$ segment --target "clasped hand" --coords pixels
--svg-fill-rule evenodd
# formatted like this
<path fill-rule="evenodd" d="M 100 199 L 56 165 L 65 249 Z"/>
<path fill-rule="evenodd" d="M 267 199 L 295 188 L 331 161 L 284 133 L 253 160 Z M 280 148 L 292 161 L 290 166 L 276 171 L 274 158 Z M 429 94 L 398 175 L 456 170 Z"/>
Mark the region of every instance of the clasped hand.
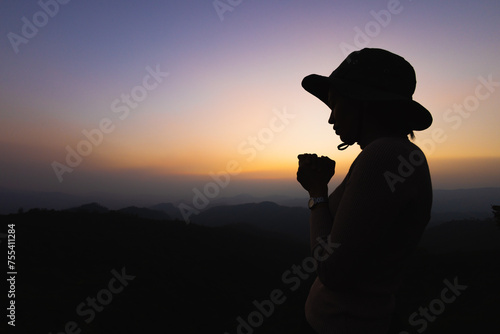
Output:
<path fill-rule="evenodd" d="M 316 154 L 298 154 L 299 164 L 297 175 L 297 179 L 304 189 L 307 190 L 312 197 L 327 196 L 327 186 L 330 180 L 333 176 L 335 172 L 335 161 L 325 156 L 318 157 Z"/>

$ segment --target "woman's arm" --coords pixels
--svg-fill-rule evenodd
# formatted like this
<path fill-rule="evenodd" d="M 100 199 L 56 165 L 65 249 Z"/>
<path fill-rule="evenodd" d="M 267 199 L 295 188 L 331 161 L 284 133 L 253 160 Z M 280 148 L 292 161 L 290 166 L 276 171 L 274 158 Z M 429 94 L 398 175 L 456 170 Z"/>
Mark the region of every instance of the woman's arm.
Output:
<path fill-rule="evenodd" d="M 337 210 L 345 188 L 346 177 L 340 185 L 332 192 L 328 198 L 328 203 L 321 203 L 311 210 L 309 222 L 310 222 L 310 243 L 312 252 L 321 258 L 326 257 L 325 251 L 321 245 L 327 243 L 328 243 L 328 236 L 331 232 Z"/>
<path fill-rule="evenodd" d="M 299 162 L 299 169 L 297 173 L 297 179 L 302 186 L 308 191 L 310 197 L 315 198 L 321 197 L 328 198 L 328 183 L 333 176 L 335 171 L 335 162 L 327 157 L 319 157 L 315 154 L 303 154 L 298 156 Z M 331 211 L 330 199 L 328 202 L 318 203 L 311 211 L 310 220 L 311 232 L 310 230 L 311 244 L 311 248 L 313 252 L 317 249 L 319 242 L 318 236 L 324 236 L 330 233 L 332 226 L 332 221 L 334 216 Z M 319 248 L 315 253 L 322 252 Z"/>

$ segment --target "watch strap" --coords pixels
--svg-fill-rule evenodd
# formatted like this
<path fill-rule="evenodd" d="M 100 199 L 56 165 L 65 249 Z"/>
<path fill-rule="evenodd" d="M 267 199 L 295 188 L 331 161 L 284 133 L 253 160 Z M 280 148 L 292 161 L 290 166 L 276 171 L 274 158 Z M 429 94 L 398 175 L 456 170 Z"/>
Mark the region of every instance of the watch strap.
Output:
<path fill-rule="evenodd" d="M 308 203 L 309 209 L 313 209 L 315 207 L 319 204 L 322 203 L 326 203 L 328 202 L 328 198 L 326 197 L 311 197 Z"/>

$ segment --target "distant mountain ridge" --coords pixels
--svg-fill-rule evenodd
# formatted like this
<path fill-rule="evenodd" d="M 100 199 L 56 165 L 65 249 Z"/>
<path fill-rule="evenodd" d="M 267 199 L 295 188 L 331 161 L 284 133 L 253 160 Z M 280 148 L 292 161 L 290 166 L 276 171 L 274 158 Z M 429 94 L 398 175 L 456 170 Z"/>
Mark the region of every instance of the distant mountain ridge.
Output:
<path fill-rule="evenodd" d="M 131 206 L 121 209 L 117 210 L 117 213 L 118 212 L 131 215 L 135 215 L 138 217 L 146 219 L 159 220 L 171 220 L 170 216 L 166 213 L 162 211 L 150 209 L 151 208 L 140 208 L 135 206 Z"/>
<path fill-rule="evenodd" d="M 232 224 L 250 224 L 254 227 L 265 230 L 287 234 L 294 237 L 302 240 L 309 235 L 309 209 L 297 207 L 289 207 L 281 206 L 273 202 L 266 201 L 258 203 L 249 203 L 237 205 L 219 206 L 213 207 L 206 210 L 197 215 L 192 217 L 191 221 L 196 224 L 213 227 L 222 226 Z"/>
<path fill-rule="evenodd" d="M 264 333 L 295 333 L 300 326 L 305 301 L 315 275 L 305 275 L 304 259 L 311 257 L 309 246 L 241 222 L 223 227 L 210 227 L 180 222 L 143 219 L 126 212 L 150 212 L 148 208 L 110 210 L 95 202 L 61 211 L 36 209 L 0 217 L 0 239 L 6 235 L 9 223 L 16 223 L 16 231 L 23 241 L 16 254 L 23 266 L 23 277 L 16 292 L 16 301 L 24 307 L 18 318 L 21 333 L 59 332 L 68 319 L 75 319 L 75 306 L 105 291 L 113 269 L 130 283 L 108 309 L 86 328 L 87 332 L 140 333 L 157 332 L 159 327 L 176 333 L 180 327 L 187 333 L 235 333 L 240 319 L 256 311 L 255 305 L 269 299 L 270 291 L 282 291 L 287 303 L 274 306 L 276 314 L 265 319 L 258 331 Z M 415 332 L 408 321 L 409 316 L 421 308 L 434 303 L 442 295 L 444 279 L 466 285 L 467 289 L 453 305 L 446 304 L 446 316 L 436 317 L 425 333 L 489 333 L 498 317 L 499 281 L 500 230 L 492 219 L 488 221 L 460 221 L 447 223 L 426 230 L 420 246 L 409 260 L 402 287 L 396 296 L 394 333 Z M 268 202 L 226 207 L 235 210 L 226 214 L 225 219 L 230 220 L 233 213 L 243 212 L 262 212 L 275 219 L 286 216 L 281 211 L 289 208 Z M 283 273 L 291 272 L 299 285 L 291 285 L 283 280 Z M 225 210 L 210 210 L 214 217 Z M 244 217 L 239 221 L 252 221 L 252 217 Z"/>
<path fill-rule="evenodd" d="M 452 221 L 428 228 L 425 231 L 420 242 L 419 246 L 435 253 L 444 253 L 459 252 L 478 251 L 500 249 L 500 229 L 496 225 L 494 220 L 491 218 L 482 220 L 464 220 Z"/>
<path fill-rule="evenodd" d="M 117 210 L 111 210 L 95 202 L 90 203 L 68 209 L 62 211 L 77 213 L 84 213 L 88 214 L 95 213 L 107 213 L 113 211 L 122 214 L 135 216 L 139 218 L 145 219 L 156 220 L 171 220 L 171 217 L 166 213 L 162 211 L 149 208 L 143 208 L 132 206 L 127 207 Z"/>
<path fill-rule="evenodd" d="M 180 211 L 177 206 L 171 203 L 160 203 L 155 205 L 148 207 L 149 209 L 163 212 L 173 219 L 179 220 L 183 220 L 183 218 Z"/>
<path fill-rule="evenodd" d="M 288 207 L 279 205 L 273 202 L 266 201 L 258 203 L 248 203 L 237 205 L 216 206 L 208 209 L 191 218 L 192 224 L 210 228 L 233 227 L 251 234 L 264 235 L 290 239 L 303 244 L 309 243 L 309 209 L 297 207 Z M 500 231 L 491 212 L 487 219 L 471 219 L 453 220 L 437 225 L 429 224 L 422 237 L 420 246 L 434 253 L 441 253 L 490 250 L 500 249 Z M 111 210 L 95 202 L 91 202 L 77 207 L 58 211 L 76 214 L 115 214 L 134 217 L 150 221 L 185 223 L 175 216 L 177 207 L 170 203 L 163 203 L 147 208 L 143 208 L 131 206 L 116 210 Z M 34 211 L 43 212 L 47 209 L 30 209 L 27 213 Z M 169 216 L 164 210 L 173 212 L 174 216 Z"/>
<path fill-rule="evenodd" d="M 59 210 L 78 207 L 84 203 L 89 203 L 97 201 L 108 207 L 112 205 L 119 208 L 128 207 L 146 208 L 162 212 L 172 219 L 184 220 L 176 203 L 160 203 L 140 206 L 133 204 L 120 205 L 116 200 L 89 199 L 85 196 L 70 195 L 58 192 L 20 192 L 0 188 L 0 214 L 16 213 L 20 208 L 27 210 L 34 208 L 43 208 Z M 500 188 L 474 188 L 470 189 L 442 190 L 435 188 L 430 227 L 452 220 L 473 219 L 483 219 L 491 217 L 491 205 L 500 205 Z M 208 207 L 197 216 L 202 215 L 202 221 L 215 213 L 208 211 L 218 207 L 225 207 L 239 205 L 253 204 L 270 201 L 284 207 L 305 209 L 307 205 L 307 198 L 298 198 L 282 195 L 263 197 L 257 197 L 247 194 L 241 194 L 233 197 L 222 197 L 213 199 Z M 161 215 L 157 214 L 158 219 L 165 219 Z M 201 219 L 193 216 L 193 221 Z M 107 196 L 101 194 L 99 198 Z M 132 211 L 138 209 L 128 209 Z"/>
<path fill-rule="evenodd" d="M 270 233 L 290 237 L 297 241 L 304 243 L 309 243 L 309 209 L 297 207 L 288 207 L 279 205 L 273 202 L 266 201 L 258 203 L 248 203 L 237 205 L 214 206 L 192 217 L 191 223 L 208 227 L 238 226 L 238 228 L 259 233 Z M 491 212 L 489 217 L 485 219 L 453 220 L 440 224 L 430 224 L 422 237 L 420 246 L 435 253 L 443 253 L 461 251 L 500 249 L 500 230 L 496 225 Z M 176 206 L 170 203 L 162 203 L 149 208 L 129 207 L 115 211 L 124 214 L 131 214 L 143 219 L 160 220 L 181 220 L 180 215 L 172 218 L 161 210 L 167 210 L 177 214 Z M 107 212 L 108 209 L 96 203 L 92 203 L 70 210 L 74 212 L 97 213 Z"/>
<path fill-rule="evenodd" d="M 491 217 L 491 206 L 500 203 L 500 188 L 475 188 L 471 189 L 466 189 L 444 190 L 437 189 L 433 191 L 433 206 L 431 222 L 433 224 L 440 223 L 452 220 L 471 219 L 483 219 Z"/>
<path fill-rule="evenodd" d="M 65 211 L 77 213 L 104 213 L 109 212 L 109 209 L 103 206 L 96 202 L 91 202 L 93 203 L 90 203 L 64 210 Z"/>

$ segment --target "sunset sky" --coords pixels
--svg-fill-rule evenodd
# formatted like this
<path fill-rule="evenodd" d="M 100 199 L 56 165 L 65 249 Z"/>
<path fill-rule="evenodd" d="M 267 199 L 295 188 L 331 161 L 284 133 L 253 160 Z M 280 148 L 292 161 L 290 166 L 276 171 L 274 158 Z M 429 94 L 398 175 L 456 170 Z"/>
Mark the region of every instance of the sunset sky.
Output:
<path fill-rule="evenodd" d="M 431 111 L 435 123 L 427 130 L 416 133 L 416 142 L 427 156 L 435 189 L 483 187 L 500 187 L 500 36 L 500 2 L 496 0 L 467 1 L 463 0 L 339 1 L 314 0 L 272 1 L 259 0 L 245 1 L 129 1 L 8 0 L 0 2 L 0 172 L 0 187 L 19 190 L 54 191 L 76 194 L 104 192 L 134 199 L 140 198 L 155 202 L 192 198 L 194 187 L 201 190 L 213 180 L 211 173 L 218 175 L 221 188 L 217 197 L 246 193 L 256 195 L 306 195 L 295 180 L 298 154 L 307 152 L 326 155 L 337 161 L 337 171 L 331 183 L 332 188 L 339 183 L 360 150 L 357 145 L 341 152 L 336 148 L 340 141 L 328 123 L 329 109 L 301 88 L 301 78 L 312 73 L 329 75 L 351 51 L 367 47 L 383 48 L 401 55 L 414 66 L 417 76 L 415 99 Z"/>

